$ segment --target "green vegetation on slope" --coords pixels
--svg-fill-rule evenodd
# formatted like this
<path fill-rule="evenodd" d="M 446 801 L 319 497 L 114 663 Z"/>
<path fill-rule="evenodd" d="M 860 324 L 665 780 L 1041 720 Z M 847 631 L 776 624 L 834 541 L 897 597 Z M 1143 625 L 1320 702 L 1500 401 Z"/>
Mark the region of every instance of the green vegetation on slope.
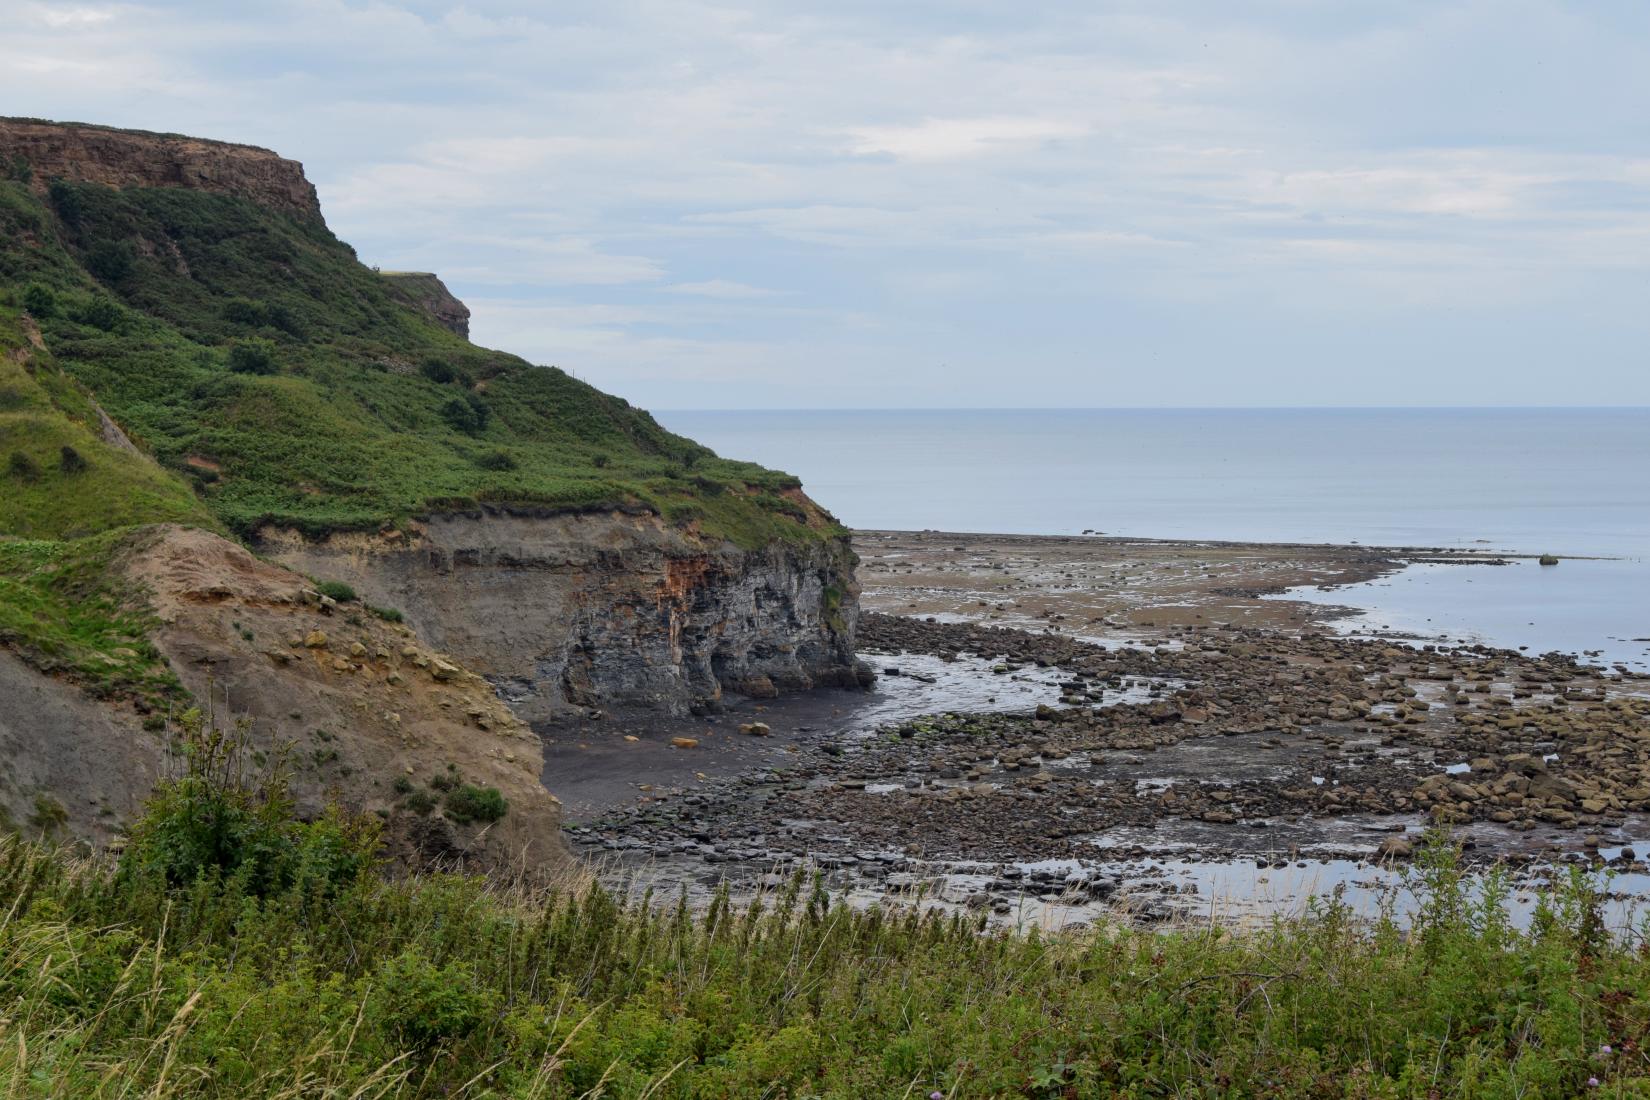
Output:
<path fill-rule="evenodd" d="M 96 697 L 128 701 L 158 719 L 168 707 L 178 708 L 188 695 L 147 635 L 154 622 L 139 594 L 120 584 L 114 562 L 143 532 L 114 531 L 68 542 L 0 538 L 0 647 L 15 650 L 27 663 L 47 674 L 65 676 Z"/>
<path fill-rule="evenodd" d="M 1463 881 L 1447 844 L 1427 848 L 1411 885 L 1418 915 L 1407 934 L 1385 917 L 1366 927 L 1335 903 L 1252 932 L 1100 930 L 1042 936 L 988 933 L 975 919 L 845 908 L 798 881 L 744 912 L 718 899 L 706 913 L 618 902 L 599 889 L 504 895 L 467 879 L 387 880 L 373 870 L 374 831 L 332 813 L 308 825 L 293 821 L 279 780 L 247 778 L 227 740 L 192 724 L 187 774 L 160 788 L 113 872 L 12 840 L 0 844 L 0 1076 L 14 1096 L 612 1098 L 1264 1096 L 1281 1097 L 1546 1096 L 1650 1094 L 1650 955 L 1602 934 L 1597 896 L 1580 873 L 1543 899 L 1527 932 L 1509 924 L 1504 880 Z"/>
<path fill-rule="evenodd" d="M 293 525 L 310 533 L 381 527 L 429 511 L 464 509 L 490 502 L 558 510 L 639 507 L 752 547 L 774 539 L 812 540 L 835 525 L 809 522 L 805 509 L 785 496 L 795 478 L 728 459 L 662 429 L 650 416 L 559 371 L 471 345 L 407 306 L 324 227 L 292 220 L 235 197 L 174 188 L 126 189 L 54 181 L 43 198 L 19 180 L 0 180 L 0 305 L 33 314 L 56 361 L 165 467 L 190 480 L 215 517 L 242 535 L 264 524 Z"/>
<path fill-rule="evenodd" d="M 142 538 L 133 525 L 166 521 L 217 528 L 217 521 L 185 483 L 134 450 L 104 442 L 96 408 L 74 381 L 59 370 L 49 352 L 30 343 L 17 313 L 0 307 L 0 648 L 12 649 L 39 671 L 73 680 L 96 697 L 130 702 L 157 717 L 186 698 L 186 693 L 146 635 L 153 622 L 140 594 L 124 586 L 113 563 L 134 538 Z"/>
<path fill-rule="evenodd" d="M 0 306 L 0 533 L 35 538 L 72 538 L 129 525 L 148 522 L 180 522 L 214 527 L 212 515 L 181 479 L 166 472 L 141 455 L 103 442 L 95 408 L 75 382 L 59 371 L 48 351 L 32 347 L 23 335 L 18 315 Z"/>

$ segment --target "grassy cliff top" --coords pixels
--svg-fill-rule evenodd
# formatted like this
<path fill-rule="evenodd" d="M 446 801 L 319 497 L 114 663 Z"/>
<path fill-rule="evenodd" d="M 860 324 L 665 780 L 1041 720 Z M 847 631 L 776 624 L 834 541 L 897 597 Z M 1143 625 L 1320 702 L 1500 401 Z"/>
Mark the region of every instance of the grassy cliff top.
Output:
<path fill-rule="evenodd" d="M 154 520 L 215 521 L 245 537 L 266 525 L 298 528 L 312 535 L 396 525 L 415 515 L 495 504 L 556 510 L 645 509 L 676 524 L 752 547 L 777 539 L 803 541 L 840 534 L 838 525 L 799 494 L 791 476 L 727 459 L 663 429 L 647 413 L 552 368 L 472 345 L 412 307 L 321 224 L 298 221 L 233 195 L 170 187 L 128 188 L 35 179 L 27 162 L 0 163 L 0 249 L 0 353 L 25 346 L 21 325 L 38 324 L 37 370 L 17 366 L 0 379 L 0 413 L 7 433 L 0 463 L 14 450 L 47 472 L 58 448 L 94 430 L 93 399 L 157 465 L 107 463 L 109 476 L 59 495 L 51 477 L 6 479 L 0 533 L 50 537 Z M 37 414 L 52 401 L 51 424 Z"/>

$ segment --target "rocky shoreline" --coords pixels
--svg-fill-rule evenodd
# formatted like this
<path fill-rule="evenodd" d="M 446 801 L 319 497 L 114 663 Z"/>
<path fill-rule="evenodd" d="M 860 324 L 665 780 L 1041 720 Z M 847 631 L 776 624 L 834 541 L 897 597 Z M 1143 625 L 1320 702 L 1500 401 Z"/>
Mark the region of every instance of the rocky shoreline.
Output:
<path fill-rule="evenodd" d="M 994 705 L 883 712 L 885 720 L 845 718 L 800 722 L 781 704 L 758 715 L 783 748 L 749 732 L 751 714 L 704 718 L 695 747 L 659 750 L 690 762 L 708 741 L 763 743 L 741 768 L 681 783 L 659 783 L 571 828 L 575 845 L 677 883 L 762 883 L 797 867 L 824 870 L 838 888 L 869 898 L 925 889 L 942 901 L 1017 915 L 1028 901 L 1110 905 L 1156 882 L 1143 915 L 1184 912 L 1191 865 L 1366 873 L 1408 860 L 1426 825 L 1451 824 L 1473 862 L 1535 869 L 1564 861 L 1610 862 L 1630 876 L 1643 870 L 1650 816 L 1650 679 L 1553 654 L 1534 656 L 1483 647 L 1404 646 L 1325 630 L 1322 608 L 1263 598 L 1308 578 L 1360 580 L 1436 552 L 1198 544 L 1087 544 L 1086 569 L 1073 567 L 1071 540 L 1014 539 L 1006 556 L 999 536 L 896 535 L 909 549 L 881 570 L 866 549 L 892 540 L 860 535 L 866 607 L 930 613 L 862 616 L 858 648 L 883 674 L 879 694 L 895 698 L 946 676 L 974 685 Z M 991 684 L 1020 688 L 1037 690 L 997 713 Z"/>

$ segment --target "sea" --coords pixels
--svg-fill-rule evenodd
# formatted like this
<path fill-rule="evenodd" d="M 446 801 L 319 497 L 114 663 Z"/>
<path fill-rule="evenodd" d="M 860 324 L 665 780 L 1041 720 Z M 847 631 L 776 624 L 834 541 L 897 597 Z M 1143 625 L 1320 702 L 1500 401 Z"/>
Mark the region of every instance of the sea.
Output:
<path fill-rule="evenodd" d="M 723 454 L 795 473 L 812 496 L 851 528 L 1077 535 L 1455 548 L 1562 557 L 1558 567 L 1519 557 L 1506 566 L 1412 566 L 1393 576 L 1327 593 L 1303 589 L 1290 595 L 1360 609 L 1339 627 L 1351 631 L 1400 632 L 1417 639 L 1565 651 L 1641 670 L 1650 667 L 1650 408 L 1512 409 L 1159 409 L 680 411 L 656 413 L 662 424 Z"/>

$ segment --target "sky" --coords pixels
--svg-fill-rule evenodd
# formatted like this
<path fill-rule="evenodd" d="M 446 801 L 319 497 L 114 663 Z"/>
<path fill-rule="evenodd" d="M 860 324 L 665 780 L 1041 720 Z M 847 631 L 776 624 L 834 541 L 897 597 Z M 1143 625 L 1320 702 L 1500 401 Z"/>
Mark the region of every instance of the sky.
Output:
<path fill-rule="evenodd" d="M 304 163 L 332 228 L 372 265 L 437 272 L 473 310 L 472 339 L 554 365 L 651 409 L 1650 404 L 1650 6 L 1639 0 L 1308 0 L 1091 2 L 950 0 L 717 3 L 683 0 L 404 2 L 352 0 L 114 3 L 1 0 L 0 113 L 148 128 L 265 145 Z"/>

